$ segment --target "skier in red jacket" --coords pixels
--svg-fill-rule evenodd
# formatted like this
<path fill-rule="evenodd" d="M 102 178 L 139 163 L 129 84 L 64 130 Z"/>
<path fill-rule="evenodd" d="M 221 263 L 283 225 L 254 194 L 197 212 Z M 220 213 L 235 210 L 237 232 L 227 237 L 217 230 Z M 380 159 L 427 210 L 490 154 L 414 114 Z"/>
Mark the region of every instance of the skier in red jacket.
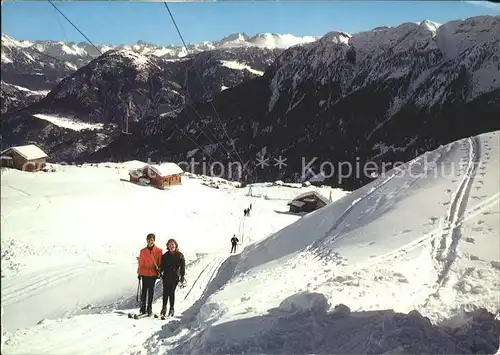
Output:
<path fill-rule="evenodd" d="M 138 279 L 142 281 L 140 312 L 141 315 L 147 312 L 148 316 L 152 316 L 152 305 L 154 293 L 154 287 L 157 279 L 160 274 L 162 257 L 162 249 L 155 246 L 155 235 L 151 233 L 147 235 L 147 245 L 145 248 L 141 249 L 138 262 L 138 270 L 137 268 Z M 145 301 L 147 296 L 147 302 Z"/>

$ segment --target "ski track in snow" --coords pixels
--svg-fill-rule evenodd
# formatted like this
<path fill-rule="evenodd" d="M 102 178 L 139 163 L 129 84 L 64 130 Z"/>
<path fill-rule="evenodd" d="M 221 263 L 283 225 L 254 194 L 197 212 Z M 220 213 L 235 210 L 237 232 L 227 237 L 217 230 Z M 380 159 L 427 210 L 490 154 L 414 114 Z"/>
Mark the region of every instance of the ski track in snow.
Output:
<path fill-rule="evenodd" d="M 187 300 L 192 300 L 193 302 L 201 297 L 207 288 L 209 284 L 213 279 L 216 273 L 219 269 L 223 262 L 225 261 L 226 257 L 222 256 L 214 256 L 212 260 L 203 270 L 198 276 L 194 282 L 192 286 L 184 297 L 183 302 Z M 194 289 L 198 292 L 191 293 Z"/>
<path fill-rule="evenodd" d="M 162 326 L 171 327 L 170 323 L 174 323 L 176 328 L 181 329 L 189 328 L 191 322 L 195 321 L 200 305 L 191 309 L 197 301 L 201 299 L 223 263 L 229 255 L 205 255 L 200 262 L 202 268 L 199 274 L 191 276 L 194 280 L 191 286 L 176 291 L 176 310 L 177 316 L 163 320 L 151 317 L 142 318 L 137 320 L 128 318 L 127 314 L 137 312 L 137 308 L 117 310 L 115 308 L 121 308 L 119 302 L 111 313 L 108 307 L 101 308 L 97 314 L 86 315 L 95 318 L 94 326 L 86 329 L 86 334 L 71 332 L 63 339 L 59 337 L 50 340 L 40 339 L 22 350 L 40 354 L 61 354 L 76 353 L 80 354 L 113 353 L 143 353 L 144 344 L 136 344 L 135 339 L 143 337 L 144 342 Z M 54 326 L 63 321 L 70 326 L 74 323 L 78 324 L 79 316 L 62 320 L 43 320 L 40 324 L 47 327 Z M 78 270 L 72 270 L 59 275 L 56 270 L 49 282 L 61 281 L 66 277 L 73 275 Z M 25 332 L 30 333 L 29 329 L 16 333 L 8 338 L 5 344 L 9 347 L 15 347 L 17 337 Z M 21 285 L 2 290 L 9 291 L 7 301 L 14 300 Z M 26 289 L 24 294 L 29 296 L 40 285 L 45 285 L 45 278 Z M 161 307 L 161 294 L 155 290 L 156 301 L 152 308 L 154 312 Z M 122 337 L 127 333 L 131 343 L 124 342 Z M 37 337 L 37 328 L 32 336 Z M 117 317 L 124 318 L 118 322 Z M 5 293 L 2 299 L 5 303 Z M 187 274 L 191 270 L 187 269 Z"/>
<path fill-rule="evenodd" d="M 39 277 L 31 278 L 25 283 L 17 283 L 12 285 L 8 285 L 2 288 L 2 304 L 5 306 L 11 305 L 12 301 L 18 302 L 31 297 L 38 292 L 37 290 L 48 287 L 52 284 L 59 282 L 66 282 L 66 279 L 70 277 L 74 277 L 77 273 L 87 268 L 85 267 L 74 268 L 76 269 L 62 270 L 58 268 Z"/>
<path fill-rule="evenodd" d="M 480 153 L 479 149 L 480 145 L 477 138 L 467 140 L 469 149 L 468 164 L 461 182 L 457 189 L 453 195 L 448 212 L 445 218 L 446 227 L 443 230 L 443 234 L 440 239 L 440 244 L 433 259 L 437 261 L 439 269 L 437 284 L 439 289 L 446 281 L 447 275 L 456 257 L 456 252 L 457 246 L 461 237 L 461 223 L 458 223 L 463 217 L 465 213 L 471 188 L 479 162 L 480 157 Z"/>
<path fill-rule="evenodd" d="M 314 250 L 317 255 L 323 258 L 334 260 L 330 258 L 330 253 L 329 249 L 323 250 L 322 245 L 325 239 L 329 238 L 332 234 L 352 212 L 360 203 L 366 200 L 380 190 L 394 179 L 408 172 L 414 163 L 418 162 L 421 157 L 418 157 L 407 163 L 407 168 L 403 170 L 396 169 L 392 174 L 373 187 L 366 193 L 362 197 L 355 200 L 351 203 L 337 219 L 330 229 L 325 233 L 324 237 L 319 239 L 313 243 L 309 249 Z M 426 240 L 434 234 L 430 233 L 422 238 L 408 244 L 400 248 L 383 255 L 373 258 L 370 262 L 360 263 L 359 268 L 369 264 L 373 265 L 375 260 L 386 260 L 414 248 L 414 246 L 420 245 L 422 241 Z M 402 190 L 408 189 L 412 184 L 418 180 L 415 176 L 410 181 L 403 184 L 395 194 L 395 195 Z M 431 164 L 439 162 L 445 158 L 445 154 L 439 153 L 432 157 Z M 341 230 L 333 236 L 332 240 L 337 240 L 342 237 L 341 234 Z M 380 195 L 376 203 L 373 207 L 374 210 L 378 207 L 378 203 L 383 195 Z"/>

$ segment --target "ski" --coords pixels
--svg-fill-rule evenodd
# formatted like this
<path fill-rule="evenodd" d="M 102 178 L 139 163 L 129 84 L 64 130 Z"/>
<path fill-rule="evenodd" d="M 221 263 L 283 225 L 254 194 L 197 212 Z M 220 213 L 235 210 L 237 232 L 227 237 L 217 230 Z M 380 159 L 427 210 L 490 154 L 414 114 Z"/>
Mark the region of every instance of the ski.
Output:
<path fill-rule="evenodd" d="M 180 320 L 180 317 L 178 316 L 172 315 L 174 316 L 162 316 L 160 317 L 162 321 L 163 320 Z"/>
<path fill-rule="evenodd" d="M 128 313 L 128 318 L 132 319 L 136 319 L 148 318 L 152 316 L 157 319 L 165 320 L 174 319 L 179 319 L 179 317 L 177 316 L 160 316 L 159 314 L 155 313 L 151 314 L 153 315 L 143 314 L 138 314 Z"/>
<path fill-rule="evenodd" d="M 176 319 L 180 319 L 176 316 L 170 316 L 154 314 L 155 319 L 156 318 L 160 318 L 161 320 Z"/>
<path fill-rule="evenodd" d="M 147 314 L 135 314 L 129 313 L 128 316 L 128 318 L 137 319 L 135 320 L 145 318 L 149 317 L 150 316 L 146 313 Z"/>

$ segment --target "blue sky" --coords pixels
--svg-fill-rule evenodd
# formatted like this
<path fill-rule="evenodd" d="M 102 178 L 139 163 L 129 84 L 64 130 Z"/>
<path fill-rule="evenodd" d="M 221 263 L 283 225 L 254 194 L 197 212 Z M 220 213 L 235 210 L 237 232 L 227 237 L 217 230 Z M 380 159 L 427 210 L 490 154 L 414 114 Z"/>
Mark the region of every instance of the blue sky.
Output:
<path fill-rule="evenodd" d="M 486 4 L 480 2 L 430 1 L 415 2 L 407 1 L 326 1 L 322 2 L 310 1 L 263 1 L 243 2 L 233 1 L 168 3 L 186 42 L 197 43 L 206 40 L 218 40 L 231 33 L 245 32 L 249 35 L 262 32 L 291 33 L 298 36 L 311 35 L 320 35 L 333 30 L 355 33 L 379 26 L 394 26 L 404 22 L 419 22 L 426 19 L 442 23 L 453 20 L 482 15 L 500 15 L 500 5 Z M 134 43 L 139 40 L 162 45 L 181 43 L 163 2 L 66 1 L 62 2 L 54 1 L 60 10 L 72 21 L 96 44 L 111 44 Z M 47 2 L 42 0 L 22 2 L 4 1 L 2 8 L 2 33 L 6 33 L 18 39 L 35 40 L 60 40 L 81 42 L 86 40 Z"/>

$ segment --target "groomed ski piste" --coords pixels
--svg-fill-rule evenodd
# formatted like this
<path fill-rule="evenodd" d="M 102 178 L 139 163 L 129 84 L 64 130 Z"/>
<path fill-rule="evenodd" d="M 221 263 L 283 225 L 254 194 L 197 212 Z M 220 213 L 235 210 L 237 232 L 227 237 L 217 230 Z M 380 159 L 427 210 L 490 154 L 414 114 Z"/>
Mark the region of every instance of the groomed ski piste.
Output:
<path fill-rule="evenodd" d="M 254 183 L 251 188 L 240 188 L 224 180 L 188 174 L 181 184 L 163 191 L 122 181 L 139 162 L 74 166 L 54 165 L 54 172 L 31 173 L 2 169 L 2 354 L 161 354 L 270 353 L 274 354 L 339 353 L 480 353 L 493 354 L 498 351 L 500 335 L 500 229 L 500 173 L 499 146 L 500 130 L 457 141 L 425 154 L 384 174 L 366 186 L 349 193 L 337 189 Z M 176 291 L 176 316 L 166 320 L 150 318 L 136 320 L 127 318 L 128 312 L 136 312 L 136 258 L 148 232 L 157 234 L 156 244 L 163 249 L 168 238 L 175 237 L 187 259 L 186 287 Z M 306 216 L 288 215 L 286 202 L 308 190 L 317 190 L 334 202 Z M 153 311 L 158 314 L 161 304 L 161 282 L 157 283 Z M 236 254 L 230 254 L 230 238 L 235 233 L 241 241 Z M 243 218 L 243 211 L 251 203 L 251 216 Z"/>

